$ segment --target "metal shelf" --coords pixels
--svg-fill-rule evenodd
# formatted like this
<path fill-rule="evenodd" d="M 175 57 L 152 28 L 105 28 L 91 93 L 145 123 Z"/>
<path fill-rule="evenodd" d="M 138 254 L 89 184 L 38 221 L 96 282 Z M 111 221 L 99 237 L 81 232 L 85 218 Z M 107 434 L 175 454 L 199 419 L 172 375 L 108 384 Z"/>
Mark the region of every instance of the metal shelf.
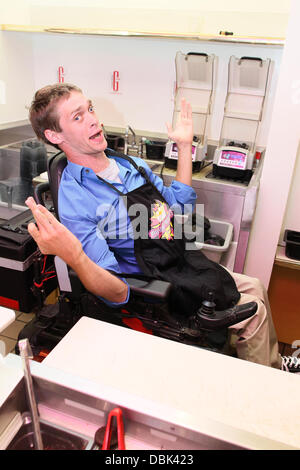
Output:
<path fill-rule="evenodd" d="M 176 33 L 152 32 L 129 30 L 106 30 L 91 28 L 67 28 L 32 25 L 24 25 L 2 24 L 0 26 L 0 30 L 7 31 L 25 32 L 34 33 L 52 33 L 63 34 L 86 35 L 106 36 L 127 37 L 133 37 L 177 39 L 187 40 L 208 41 L 212 42 L 246 44 L 280 46 L 284 46 L 285 40 L 284 38 L 271 37 L 262 37 L 250 36 L 246 37 L 238 36 L 227 36 L 203 35 L 195 33 Z"/>

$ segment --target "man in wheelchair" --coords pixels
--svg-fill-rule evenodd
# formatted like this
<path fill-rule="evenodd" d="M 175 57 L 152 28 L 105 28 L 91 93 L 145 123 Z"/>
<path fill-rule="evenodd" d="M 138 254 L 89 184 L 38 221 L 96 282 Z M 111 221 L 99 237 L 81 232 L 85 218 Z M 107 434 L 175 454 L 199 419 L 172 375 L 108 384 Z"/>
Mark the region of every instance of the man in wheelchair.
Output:
<path fill-rule="evenodd" d="M 197 325 L 203 330 L 229 334 L 238 358 L 277 368 L 294 371 L 300 370 L 300 364 L 292 358 L 292 367 L 287 368 L 288 358 L 281 358 L 278 352 L 278 344 L 265 288 L 259 280 L 231 272 L 206 258 L 200 250 L 187 250 L 185 237 L 174 237 L 174 215 L 170 207 L 184 207 L 195 204 L 196 194 L 192 187 L 192 160 L 191 155 L 193 136 L 192 114 L 190 105 L 182 100 L 180 118 L 175 128 L 167 124 L 169 138 L 176 143 L 178 150 L 178 164 L 176 177 L 169 187 L 165 186 L 160 178 L 153 174 L 144 160 L 136 157 L 129 157 L 107 149 L 107 142 L 91 101 L 86 98 L 78 87 L 68 84 L 55 84 L 43 88 L 36 93 L 30 109 L 30 121 L 38 138 L 57 147 L 66 155 L 68 162 L 60 181 L 58 198 L 59 216 L 61 223 L 41 205 L 36 205 L 31 197 L 26 203 L 32 211 L 37 225 L 29 224 L 28 229 L 43 253 L 58 255 L 76 272 L 86 289 L 113 308 L 130 305 L 130 288 L 123 273 L 138 276 L 144 275 L 172 283 L 167 306 L 172 318 L 194 331 Z M 133 209 L 136 205 L 146 209 L 147 215 L 146 233 L 136 235 L 137 215 Z M 113 233 L 106 228 L 113 221 L 116 229 Z"/>

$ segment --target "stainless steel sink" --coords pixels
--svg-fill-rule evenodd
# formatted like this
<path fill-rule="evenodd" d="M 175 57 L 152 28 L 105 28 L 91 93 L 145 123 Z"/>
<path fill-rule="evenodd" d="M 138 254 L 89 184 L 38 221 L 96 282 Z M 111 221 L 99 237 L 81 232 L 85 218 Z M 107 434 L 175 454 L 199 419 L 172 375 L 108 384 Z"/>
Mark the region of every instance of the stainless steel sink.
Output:
<path fill-rule="evenodd" d="M 44 451 L 45 450 L 85 450 L 89 444 L 89 440 L 61 429 L 53 425 L 47 424 L 41 421 L 40 425 Z M 33 429 L 31 417 L 29 413 L 22 414 L 23 424 L 13 439 L 8 446 L 6 450 L 35 450 Z"/>
<path fill-rule="evenodd" d="M 240 445 L 214 435 L 194 429 L 194 425 L 179 425 L 175 412 L 175 421 L 170 421 L 149 413 L 149 405 L 145 401 L 145 411 L 118 402 L 119 393 L 115 388 L 95 386 L 92 382 L 67 374 L 61 374 L 54 368 L 32 361 L 31 365 L 34 389 L 39 412 L 39 418 L 44 450 L 52 449 L 89 450 L 93 448 L 95 434 L 98 429 L 106 425 L 109 411 L 118 406 L 122 407 L 125 432 L 126 450 L 149 449 L 175 450 L 216 449 L 242 449 Z M 4 396 L 2 391 L 2 405 L 0 388 L 0 449 L 15 450 L 34 450 L 33 428 L 26 398 L 24 377 L 20 376 L 21 358 L 10 353 L 5 359 L 5 364 L 0 365 L 0 374 L 3 379 L 2 385 L 11 383 Z"/>

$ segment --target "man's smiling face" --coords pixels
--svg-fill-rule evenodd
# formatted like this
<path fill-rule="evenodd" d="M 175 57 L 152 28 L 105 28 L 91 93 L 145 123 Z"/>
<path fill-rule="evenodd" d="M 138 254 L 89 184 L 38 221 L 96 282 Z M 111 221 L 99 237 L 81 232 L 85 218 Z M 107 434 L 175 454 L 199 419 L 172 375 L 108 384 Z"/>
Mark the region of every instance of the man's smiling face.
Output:
<path fill-rule="evenodd" d="M 56 106 L 56 111 L 59 121 L 61 132 L 52 132 L 52 137 L 55 141 L 68 156 L 95 155 L 103 152 L 108 146 L 98 119 L 91 101 L 86 98 L 82 93 L 73 90 L 69 96 L 60 100 Z"/>

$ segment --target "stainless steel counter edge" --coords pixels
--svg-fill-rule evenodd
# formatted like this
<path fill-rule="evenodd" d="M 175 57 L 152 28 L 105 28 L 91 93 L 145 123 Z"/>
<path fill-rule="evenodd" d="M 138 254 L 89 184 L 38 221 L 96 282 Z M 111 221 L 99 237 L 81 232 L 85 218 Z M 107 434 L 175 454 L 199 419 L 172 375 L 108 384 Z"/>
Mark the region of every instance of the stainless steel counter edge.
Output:
<path fill-rule="evenodd" d="M 80 392 L 96 399 L 106 400 L 110 403 L 114 403 L 121 407 L 133 410 L 142 414 L 147 410 L 147 415 L 161 421 L 165 421 L 179 427 L 185 427 L 198 433 L 218 439 L 234 445 L 253 450 L 296 450 L 295 447 L 251 433 L 211 419 L 207 416 L 201 416 L 201 422 L 195 420 L 193 416 L 174 408 L 168 408 L 130 394 L 121 393 L 117 390 L 103 385 L 99 389 L 99 384 L 77 377 L 65 372 L 49 367 L 42 363 L 30 361 L 31 372 L 34 379 L 48 382 L 51 384 L 56 384 Z M 21 358 L 13 354 L 8 354 L 3 360 L 0 368 L 2 378 L 6 376 L 2 374 L 13 368 L 16 376 L 17 381 L 13 385 L 12 390 L 22 378 L 23 374 Z"/>

